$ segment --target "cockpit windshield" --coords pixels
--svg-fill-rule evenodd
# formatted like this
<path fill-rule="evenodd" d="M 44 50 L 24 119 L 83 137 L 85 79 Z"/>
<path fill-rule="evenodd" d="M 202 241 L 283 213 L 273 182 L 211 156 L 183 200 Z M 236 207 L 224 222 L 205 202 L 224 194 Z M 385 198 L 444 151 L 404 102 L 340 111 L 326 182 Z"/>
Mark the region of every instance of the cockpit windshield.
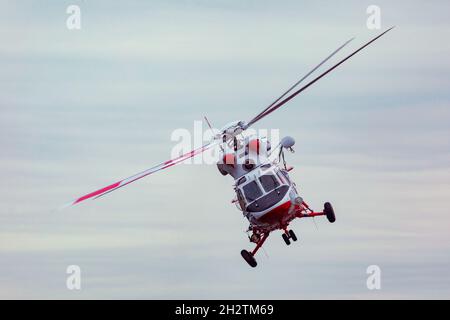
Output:
<path fill-rule="evenodd" d="M 262 175 L 259 179 L 261 183 L 261 184 L 266 192 L 269 192 L 273 190 L 279 186 L 280 184 L 275 175 L 271 174 L 264 174 L 266 175 Z"/>
<path fill-rule="evenodd" d="M 255 181 L 253 181 L 243 186 L 244 195 L 248 202 L 251 202 L 255 200 L 260 197 L 261 197 L 262 193 L 262 192 L 258 185 Z"/>

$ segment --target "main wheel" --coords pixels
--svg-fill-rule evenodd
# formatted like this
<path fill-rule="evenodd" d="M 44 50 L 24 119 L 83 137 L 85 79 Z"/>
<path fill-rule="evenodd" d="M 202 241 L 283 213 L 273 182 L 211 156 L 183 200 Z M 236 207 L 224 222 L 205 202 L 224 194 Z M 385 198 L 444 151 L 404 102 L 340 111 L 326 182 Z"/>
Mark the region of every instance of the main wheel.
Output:
<path fill-rule="evenodd" d="M 287 234 L 285 233 L 283 233 L 282 236 L 283 239 L 286 244 L 286 245 L 290 245 L 290 243 L 291 243 Z"/>
<path fill-rule="evenodd" d="M 241 255 L 248 264 L 253 268 L 257 266 L 257 263 L 254 257 L 250 252 L 246 250 L 242 250 L 241 253 Z"/>
<path fill-rule="evenodd" d="M 289 230 L 289 235 L 290 237 L 294 242 L 297 241 L 297 237 L 293 230 Z"/>
<path fill-rule="evenodd" d="M 336 219 L 333 207 L 332 206 L 329 202 L 326 202 L 324 205 L 324 212 L 327 218 L 330 223 L 334 223 L 336 220 Z"/>

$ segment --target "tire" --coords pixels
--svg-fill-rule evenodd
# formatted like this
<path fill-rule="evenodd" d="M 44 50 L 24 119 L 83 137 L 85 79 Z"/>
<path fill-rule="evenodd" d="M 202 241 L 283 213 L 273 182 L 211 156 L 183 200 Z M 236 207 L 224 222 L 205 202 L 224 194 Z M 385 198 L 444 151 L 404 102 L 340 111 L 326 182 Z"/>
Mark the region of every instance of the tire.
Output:
<path fill-rule="evenodd" d="M 251 267 L 255 268 L 257 265 L 257 263 L 254 257 L 250 252 L 246 250 L 242 250 L 241 253 L 241 255 L 244 259 Z"/>
<path fill-rule="evenodd" d="M 336 220 L 336 219 L 333 207 L 332 206 L 329 202 L 326 202 L 324 205 L 324 212 L 327 218 L 330 223 L 334 223 Z"/>
<path fill-rule="evenodd" d="M 293 230 L 289 230 L 289 235 L 291 240 L 292 239 L 294 242 L 298 240 L 296 235 Z"/>
<path fill-rule="evenodd" d="M 291 243 L 287 234 L 283 233 L 282 236 L 283 239 L 286 244 L 286 245 L 290 245 L 290 243 Z"/>

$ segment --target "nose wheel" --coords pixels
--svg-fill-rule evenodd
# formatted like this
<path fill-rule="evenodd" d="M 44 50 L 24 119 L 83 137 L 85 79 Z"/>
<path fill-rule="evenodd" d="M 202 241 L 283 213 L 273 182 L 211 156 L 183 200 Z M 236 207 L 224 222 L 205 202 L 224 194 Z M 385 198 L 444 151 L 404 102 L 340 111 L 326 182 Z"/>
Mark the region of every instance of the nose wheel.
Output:
<path fill-rule="evenodd" d="M 283 235 L 282 233 L 282 237 L 284 241 L 286 244 L 286 245 L 290 245 L 291 243 L 289 237 L 285 232 Z"/>
<path fill-rule="evenodd" d="M 269 236 L 269 232 L 265 233 L 262 233 L 258 234 L 258 239 L 254 239 L 257 240 L 255 249 L 252 251 L 243 250 L 241 251 L 241 255 L 246 262 L 253 268 L 257 266 L 257 263 L 255 258 L 254 257 L 257 252 L 262 246 L 268 237 Z"/>
<path fill-rule="evenodd" d="M 287 246 L 291 244 L 291 240 L 295 242 L 296 241 L 299 239 L 297 237 L 293 230 L 288 230 L 290 231 L 285 230 L 285 231 L 282 235 L 282 237 Z"/>

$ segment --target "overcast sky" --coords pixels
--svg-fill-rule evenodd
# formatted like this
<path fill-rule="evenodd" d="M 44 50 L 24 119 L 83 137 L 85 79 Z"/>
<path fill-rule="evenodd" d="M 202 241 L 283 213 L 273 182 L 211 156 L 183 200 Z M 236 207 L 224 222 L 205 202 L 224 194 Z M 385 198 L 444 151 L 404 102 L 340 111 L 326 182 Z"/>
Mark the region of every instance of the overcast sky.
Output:
<path fill-rule="evenodd" d="M 0 298 L 102 298 L 222 298 L 271 299 L 346 298 L 450 298 L 450 208 L 450 42 L 449 1 L 441 1 L 267 1 L 41 1 L 1 1 L 0 20 L 0 149 Z M 367 7 L 371 3 L 380 6 L 382 30 L 396 24 L 396 28 L 285 106 L 259 123 L 258 128 L 276 128 L 296 139 L 296 153 L 287 155 L 287 161 L 295 167 L 291 174 L 306 201 L 319 210 L 325 201 L 333 202 L 338 217 L 335 225 L 317 217 L 318 231 L 312 221 L 298 220 L 291 225 L 301 240 L 287 248 L 278 232 L 274 232 L 257 258 L 259 265 L 253 270 L 241 259 L 239 251 L 252 248 L 244 233 L 248 223 L 230 201 L 234 197 L 231 177 L 222 177 L 213 165 L 181 165 L 134 183 L 101 199 L 56 213 L 53 209 L 79 196 L 168 159 L 175 143 L 169 138 L 175 128 L 193 129 L 194 122 L 206 115 L 216 128 L 236 119 L 248 120 L 348 38 L 357 37 L 334 61 L 382 31 L 366 29 Z M 71 291 L 66 288 L 66 267 L 78 264 L 82 273 L 82 291 Z M 366 286 L 366 267 L 377 264 L 382 270 L 382 289 L 370 292 Z M 81 7 L 81 30 L 66 29 L 66 8 L 73 3 Z"/>

